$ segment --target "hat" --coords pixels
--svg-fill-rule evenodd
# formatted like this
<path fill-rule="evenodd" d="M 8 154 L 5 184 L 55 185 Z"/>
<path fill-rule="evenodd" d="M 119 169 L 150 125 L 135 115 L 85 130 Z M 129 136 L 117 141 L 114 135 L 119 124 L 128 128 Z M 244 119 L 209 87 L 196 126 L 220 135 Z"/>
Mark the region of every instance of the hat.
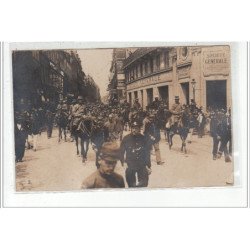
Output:
<path fill-rule="evenodd" d="M 104 160 L 112 161 L 116 161 L 120 160 L 120 149 L 116 143 L 112 142 L 106 142 L 105 144 L 104 142 L 100 150 L 100 158 Z"/>
<path fill-rule="evenodd" d="M 131 127 L 140 127 L 139 123 L 136 121 L 134 121 L 131 125 Z"/>
<path fill-rule="evenodd" d="M 85 99 L 81 96 L 78 96 L 77 100 L 83 100 Z"/>
<path fill-rule="evenodd" d="M 179 96 L 175 96 L 175 100 L 179 100 Z"/>

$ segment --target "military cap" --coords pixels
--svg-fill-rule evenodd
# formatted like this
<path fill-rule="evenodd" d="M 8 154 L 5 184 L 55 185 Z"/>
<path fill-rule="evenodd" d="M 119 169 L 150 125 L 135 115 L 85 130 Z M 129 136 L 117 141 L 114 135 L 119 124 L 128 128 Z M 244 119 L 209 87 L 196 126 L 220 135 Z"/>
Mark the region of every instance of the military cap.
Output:
<path fill-rule="evenodd" d="M 100 150 L 100 158 L 104 160 L 111 161 L 116 161 L 120 160 L 120 149 L 118 145 L 116 143 L 112 142 L 107 142 L 103 144 Z"/>

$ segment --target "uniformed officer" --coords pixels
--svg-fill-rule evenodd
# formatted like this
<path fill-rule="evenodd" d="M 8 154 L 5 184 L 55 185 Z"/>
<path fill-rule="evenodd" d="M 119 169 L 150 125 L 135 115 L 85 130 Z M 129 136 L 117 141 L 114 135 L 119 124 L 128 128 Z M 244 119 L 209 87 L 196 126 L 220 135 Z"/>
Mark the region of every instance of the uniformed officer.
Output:
<path fill-rule="evenodd" d="M 101 149 L 100 154 L 99 167 L 97 171 L 92 174 L 84 180 L 81 187 L 82 189 L 101 188 L 124 188 L 125 186 L 124 180 L 122 176 L 114 172 L 117 162 L 120 158 L 120 150 L 116 143 L 111 142 L 107 142 L 105 143 L 104 143 Z"/>
<path fill-rule="evenodd" d="M 121 143 L 121 161 L 123 166 L 125 161 L 127 163 L 126 174 L 126 180 L 129 187 L 147 187 L 148 185 L 149 175 L 151 172 L 150 151 L 145 136 L 140 133 L 140 126 L 138 122 L 133 122 L 131 125 L 131 133 L 125 136 Z M 138 183 L 136 183 L 136 175 L 137 173 Z M 126 153 L 126 159 L 124 156 Z"/>
<path fill-rule="evenodd" d="M 179 96 L 175 96 L 175 103 L 172 105 L 171 112 L 173 115 L 173 119 L 175 124 L 179 121 L 180 115 L 182 111 L 182 106 L 179 101 Z"/>
<path fill-rule="evenodd" d="M 75 104 L 72 110 L 72 117 L 73 121 L 72 123 L 72 127 L 77 128 L 78 125 L 81 119 L 85 114 L 86 112 L 86 108 L 83 102 L 84 100 L 82 96 L 78 96 L 77 100 L 77 104 Z"/>
<path fill-rule="evenodd" d="M 139 100 L 137 97 L 135 100 L 132 108 L 135 110 L 139 110 L 141 107 L 140 102 L 139 104 Z"/>

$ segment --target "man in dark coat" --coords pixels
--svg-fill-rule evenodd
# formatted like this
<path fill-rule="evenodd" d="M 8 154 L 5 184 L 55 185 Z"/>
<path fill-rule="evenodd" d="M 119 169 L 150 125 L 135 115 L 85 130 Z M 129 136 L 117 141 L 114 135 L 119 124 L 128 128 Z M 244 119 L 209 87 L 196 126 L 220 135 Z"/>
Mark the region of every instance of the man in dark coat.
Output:
<path fill-rule="evenodd" d="M 218 151 L 218 147 L 220 140 L 220 136 L 218 134 L 219 121 L 219 117 L 217 113 L 213 112 L 211 112 L 210 117 L 210 135 L 212 136 L 213 140 L 213 148 L 212 152 L 213 156 L 213 160 L 216 160 L 217 158 Z"/>
<path fill-rule="evenodd" d="M 23 117 L 19 116 L 16 118 L 15 125 L 15 154 L 16 158 L 15 161 L 17 162 L 21 162 L 24 156 L 25 150 L 25 146 L 26 140 L 28 136 L 28 133 L 25 127 Z"/>
<path fill-rule="evenodd" d="M 152 114 L 150 114 L 144 119 L 143 124 L 143 132 L 146 138 L 147 142 L 150 146 L 154 148 L 155 152 L 157 165 L 163 165 L 164 163 L 161 159 L 159 144 L 161 138 L 160 135 L 160 128 L 156 122 L 155 120 L 155 116 Z"/>
<path fill-rule="evenodd" d="M 120 159 L 120 150 L 118 146 L 114 143 L 112 142 L 106 142 L 108 143 L 104 143 L 101 149 L 100 154 L 99 167 L 97 171 L 92 174 L 84 180 L 81 187 L 82 189 L 101 188 L 124 188 L 125 186 L 124 180 L 122 176 L 114 172 L 114 170 L 118 160 Z"/>
<path fill-rule="evenodd" d="M 123 166 L 125 161 L 127 163 L 126 174 L 126 180 L 129 187 L 148 187 L 149 174 L 151 173 L 150 150 L 146 140 L 145 136 L 140 133 L 140 126 L 138 122 L 131 123 L 131 133 L 124 137 L 121 143 L 121 161 Z M 138 183 L 136 183 L 136 173 L 138 178 Z M 126 154 L 126 158 L 124 157 Z"/>

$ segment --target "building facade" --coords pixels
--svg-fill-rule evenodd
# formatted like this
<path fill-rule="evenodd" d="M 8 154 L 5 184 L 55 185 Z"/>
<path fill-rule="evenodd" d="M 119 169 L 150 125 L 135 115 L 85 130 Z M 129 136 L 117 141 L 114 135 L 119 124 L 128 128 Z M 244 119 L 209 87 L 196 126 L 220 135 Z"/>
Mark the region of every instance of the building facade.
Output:
<path fill-rule="evenodd" d="M 231 75 L 230 46 L 183 46 L 180 47 L 139 48 L 126 59 L 123 66 L 125 77 L 126 92 L 127 100 L 132 104 L 137 97 L 144 109 L 158 96 L 169 108 L 173 105 L 175 96 L 179 96 L 181 104 L 189 104 L 193 98 L 198 106 L 202 106 L 204 109 L 211 108 L 227 108 L 231 106 Z"/>
<path fill-rule="evenodd" d="M 123 63 L 127 56 L 127 50 L 123 48 L 115 48 L 117 49 L 113 49 L 113 53 L 110 71 L 109 82 L 108 88 L 109 96 L 109 102 L 111 102 L 116 99 L 117 101 L 121 102 L 125 100 L 126 98 L 126 94 L 125 77 L 123 67 Z"/>
<path fill-rule="evenodd" d="M 48 102 L 57 103 L 60 99 L 71 96 L 73 98 L 81 95 L 90 101 L 95 101 L 100 100 L 100 94 L 99 87 L 95 84 L 93 79 L 89 76 L 86 76 L 82 69 L 81 61 L 76 51 L 56 50 L 43 50 L 41 51 L 38 50 L 34 51 L 13 51 L 12 57 L 13 73 L 14 102 L 17 107 L 21 101 L 29 103 L 33 106 L 41 106 L 43 102 Z"/>

